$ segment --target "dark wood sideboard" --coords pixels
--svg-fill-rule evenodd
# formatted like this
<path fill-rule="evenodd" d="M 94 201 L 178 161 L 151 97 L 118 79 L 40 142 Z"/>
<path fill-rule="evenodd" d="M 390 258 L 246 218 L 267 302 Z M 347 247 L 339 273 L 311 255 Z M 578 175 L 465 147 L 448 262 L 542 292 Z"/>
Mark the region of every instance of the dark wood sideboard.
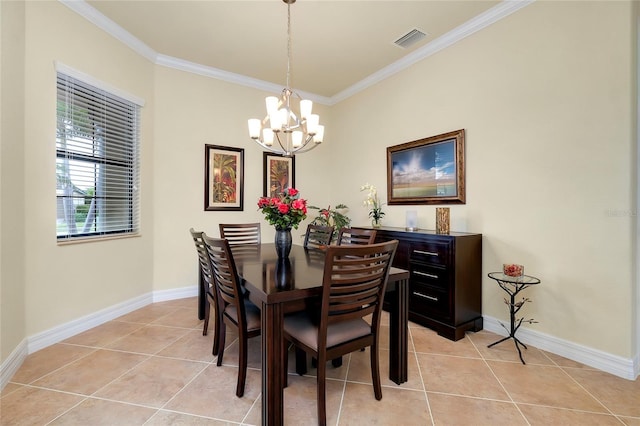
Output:
<path fill-rule="evenodd" d="M 437 331 L 439 335 L 455 341 L 463 338 L 467 330 L 478 331 L 483 329 L 482 308 L 482 234 L 452 232 L 446 235 L 439 234 L 428 230 L 406 231 L 402 228 L 384 227 L 377 228 L 376 243 L 396 239 L 400 242 L 392 266 L 410 271 L 409 319 Z"/>

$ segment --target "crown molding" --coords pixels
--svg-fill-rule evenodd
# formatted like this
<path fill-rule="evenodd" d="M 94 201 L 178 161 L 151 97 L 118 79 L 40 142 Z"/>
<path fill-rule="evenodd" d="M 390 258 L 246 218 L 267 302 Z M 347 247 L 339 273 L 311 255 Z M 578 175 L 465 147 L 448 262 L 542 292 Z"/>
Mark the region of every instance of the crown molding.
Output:
<path fill-rule="evenodd" d="M 307 92 L 298 92 L 303 97 L 324 105 L 334 105 L 382 81 L 424 59 L 452 45 L 478 31 L 533 3 L 536 0 L 505 0 L 497 5 L 388 66 L 370 75 L 357 83 L 330 97 L 323 96 Z M 58 0 L 63 4 L 155 64 L 180 70 L 268 92 L 280 92 L 284 86 L 188 61 L 182 59 L 160 54 L 99 12 L 83 0 Z"/>
<path fill-rule="evenodd" d="M 63 4 L 89 21 L 123 43 L 142 56 L 153 62 L 156 62 L 157 52 L 127 31 L 98 11 L 83 0 L 58 0 Z"/>
<path fill-rule="evenodd" d="M 278 84 L 265 81 L 230 72 L 169 56 L 168 55 L 158 54 L 155 63 L 159 65 L 224 81 L 268 92 L 272 93 L 274 92 L 278 93 L 283 90 L 283 86 Z M 311 100 L 314 102 L 327 105 L 331 104 L 330 98 L 311 93 L 300 91 L 296 92 L 305 99 Z"/>
<path fill-rule="evenodd" d="M 399 60 L 372 74 L 355 84 L 331 97 L 332 104 L 338 103 L 373 85 L 378 83 L 422 60 L 458 42 L 472 34 L 502 19 L 534 2 L 536 0 L 505 0 L 499 4 L 430 42 Z"/>

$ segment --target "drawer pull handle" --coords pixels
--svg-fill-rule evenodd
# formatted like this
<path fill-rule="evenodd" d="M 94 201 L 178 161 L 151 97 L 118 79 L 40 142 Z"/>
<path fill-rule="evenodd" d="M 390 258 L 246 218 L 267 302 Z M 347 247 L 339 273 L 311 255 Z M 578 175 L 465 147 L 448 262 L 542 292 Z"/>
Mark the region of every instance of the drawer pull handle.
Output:
<path fill-rule="evenodd" d="M 414 271 L 415 274 L 423 276 L 434 279 L 437 279 L 440 278 L 436 275 L 422 272 L 418 271 Z"/>
<path fill-rule="evenodd" d="M 422 293 L 416 292 L 413 293 L 413 294 L 420 297 L 437 302 L 438 300 L 438 298 L 433 296 L 426 295 Z"/>
<path fill-rule="evenodd" d="M 431 256 L 439 257 L 437 252 L 433 252 L 418 250 L 414 250 L 415 253 L 420 254 Z"/>

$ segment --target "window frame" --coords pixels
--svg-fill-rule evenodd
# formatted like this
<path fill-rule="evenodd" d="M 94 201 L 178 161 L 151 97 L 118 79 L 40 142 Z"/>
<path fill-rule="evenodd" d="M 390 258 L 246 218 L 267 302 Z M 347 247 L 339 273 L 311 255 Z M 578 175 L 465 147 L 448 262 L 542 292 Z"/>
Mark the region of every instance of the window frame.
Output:
<path fill-rule="evenodd" d="M 145 101 L 56 62 L 56 240 L 60 243 L 140 235 L 140 115 Z M 91 199 L 83 229 L 77 229 L 77 205 L 87 204 L 86 199 Z M 82 189 L 75 182 L 82 182 L 86 188 Z M 73 129 L 73 134 L 67 138 L 68 129 Z M 66 229 L 60 232 L 59 221 Z M 72 228 L 68 228 L 70 220 L 74 222 Z M 93 187 L 87 186 L 93 181 Z"/>

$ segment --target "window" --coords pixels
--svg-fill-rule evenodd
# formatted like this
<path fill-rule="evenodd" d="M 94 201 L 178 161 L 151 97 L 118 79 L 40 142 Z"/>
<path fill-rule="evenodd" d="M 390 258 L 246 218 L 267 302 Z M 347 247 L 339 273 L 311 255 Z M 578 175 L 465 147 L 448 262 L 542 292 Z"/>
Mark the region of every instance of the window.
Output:
<path fill-rule="evenodd" d="M 57 240 L 61 241 L 80 238 L 124 234 L 136 234 L 139 229 L 139 125 L 140 105 L 57 70 L 57 123 L 56 146 Z"/>

